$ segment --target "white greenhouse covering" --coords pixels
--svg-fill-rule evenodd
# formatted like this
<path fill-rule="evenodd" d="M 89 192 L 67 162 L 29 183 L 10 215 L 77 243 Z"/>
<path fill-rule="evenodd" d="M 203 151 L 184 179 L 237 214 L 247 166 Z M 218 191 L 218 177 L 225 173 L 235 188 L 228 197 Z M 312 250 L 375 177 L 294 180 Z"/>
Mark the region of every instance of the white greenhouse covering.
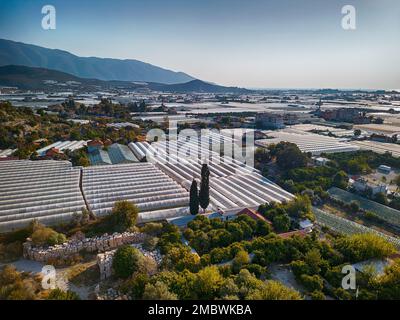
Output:
<path fill-rule="evenodd" d="M 102 216 L 110 214 L 116 201 L 123 200 L 127 200 L 136 204 L 140 210 L 139 221 L 142 222 L 165 219 L 171 217 L 188 214 L 188 210 L 189 196 L 187 191 L 159 169 L 151 163 L 136 163 L 134 164 L 129 164 L 83 168 L 82 184 L 85 197 L 90 208 L 93 213 L 98 216 Z"/>
<path fill-rule="evenodd" d="M 162 171 L 175 180 L 189 191 L 192 179 L 200 180 L 200 176 L 202 163 L 207 162 L 210 170 L 210 191 L 211 205 L 214 209 L 227 210 L 246 207 L 258 207 L 261 203 L 289 201 L 294 196 L 260 175 L 259 171 L 240 162 L 234 159 L 225 159 L 220 157 L 219 153 L 208 150 L 207 146 L 212 147 L 211 142 L 209 145 L 207 137 L 192 141 L 183 141 L 157 142 L 150 145 L 142 142 L 140 147 L 144 146 L 152 152 L 146 152 L 147 158 L 156 164 Z M 203 157 L 209 153 L 212 157 L 207 157 L 208 161 Z M 213 141 L 218 141 L 221 136 L 217 136 Z M 224 136 L 224 140 L 231 139 Z M 207 141 L 207 144 L 198 144 Z M 136 144 L 132 143 L 132 149 Z"/>
<path fill-rule="evenodd" d="M 312 155 L 319 155 L 322 153 L 326 153 L 349 152 L 358 151 L 360 148 L 352 144 L 343 142 L 341 139 L 330 137 L 320 135 L 311 133 L 305 133 L 291 132 L 290 129 L 286 129 L 278 131 L 264 131 L 269 136 L 273 138 L 269 139 L 263 139 L 255 141 L 255 144 L 262 147 L 266 147 L 272 144 L 277 144 L 282 141 L 293 143 L 297 145 L 302 152 L 311 152 Z"/>
<path fill-rule="evenodd" d="M 37 151 L 38 155 L 40 156 L 44 155 L 47 151 L 53 148 L 57 148 L 60 152 L 62 152 L 66 150 L 73 151 L 80 149 L 87 145 L 88 141 L 82 140 L 78 141 L 60 141 L 56 142 L 38 150 Z"/>
<path fill-rule="evenodd" d="M 45 224 L 57 224 L 63 222 L 69 221 L 75 213 L 80 212 L 85 205 L 79 186 L 80 172 L 80 168 L 72 168 L 71 162 L 65 161 L 32 161 L 18 160 L 16 161 L 4 161 L 0 162 L 0 232 L 10 231 L 27 226 L 34 219 Z"/>

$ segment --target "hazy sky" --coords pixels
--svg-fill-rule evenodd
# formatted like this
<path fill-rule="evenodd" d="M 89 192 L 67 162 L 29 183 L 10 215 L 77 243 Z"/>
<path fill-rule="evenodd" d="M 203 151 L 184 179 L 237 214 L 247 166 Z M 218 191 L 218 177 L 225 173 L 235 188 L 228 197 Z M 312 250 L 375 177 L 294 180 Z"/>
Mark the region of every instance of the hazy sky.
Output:
<path fill-rule="evenodd" d="M 197 78 L 225 85 L 271 88 L 327 88 L 377 88 L 400 89 L 400 0 L 185 0 L 78 0 L 0 0 L 0 37 L 47 47 L 62 49 L 81 56 L 90 56 L 137 59 L 177 71 L 183 71 Z M 41 7 L 46 4 L 53 4 L 57 11 L 57 29 L 44 31 L 41 27 Z M 356 30 L 347 31 L 341 28 L 342 8 L 346 3 L 356 7 Z"/>

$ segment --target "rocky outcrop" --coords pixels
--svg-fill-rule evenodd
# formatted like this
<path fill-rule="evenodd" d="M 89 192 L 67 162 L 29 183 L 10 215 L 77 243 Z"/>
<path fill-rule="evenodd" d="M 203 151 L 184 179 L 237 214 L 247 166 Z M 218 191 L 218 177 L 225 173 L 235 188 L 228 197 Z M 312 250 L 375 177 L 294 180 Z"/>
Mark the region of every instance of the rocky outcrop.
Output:
<path fill-rule="evenodd" d="M 138 232 L 127 232 L 123 233 L 115 233 L 111 235 L 105 234 L 99 237 L 87 238 L 81 237 L 75 238 L 63 244 L 46 247 L 41 247 L 35 246 L 29 238 L 27 240 L 23 245 L 23 254 L 24 258 L 41 262 L 45 262 L 49 260 L 66 258 L 78 254 L 82 251 L 93 253 L 110 251 L 126 244 L 143 243 L 148 236 L 146 234 Z"/>

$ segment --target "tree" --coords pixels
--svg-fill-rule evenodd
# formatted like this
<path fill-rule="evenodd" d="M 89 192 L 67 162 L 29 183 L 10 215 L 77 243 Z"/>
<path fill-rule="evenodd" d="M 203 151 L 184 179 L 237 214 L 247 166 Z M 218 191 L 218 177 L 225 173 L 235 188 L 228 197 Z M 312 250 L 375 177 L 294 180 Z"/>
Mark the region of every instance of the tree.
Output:
<path fill-rule="evenodd" d="M 263 282 L 257 279 L 261 283 L 254 289 L 250 290 L 249 294 L 245 298 L 248 300 L 300 300 L 302 299 L 299 293 L 296 291 L 287 287 L 281 283 L 277 281 L 273 281 Z"/>
<path fill-rule="evenodd" d="M 198 272 L 194 285 L 194 289 L 197 295 L 197 299 L 211 299 L 215 297 L 218 291 L 219 291 L 224 280 L 217 267 L 215 266 L 206 267 Z"/>
<path fill-rule="evenodd" d="M 137 271 L 144 269 L 144 265 L 145 261 L 143 254 L 137 249 L 131 246 L 128 245 L 121 247 L 114 253 L 113 262 L 112 266 L 116 275 L 121 278 L 127 278 Z"/>
<path fill-rule="evenodd" d="M 272 230 L 272 229 L 269 223 L 263 220 L 257 220 L 256 229 L 256 235 L 260 236 L 264 236 L 269 234 Z"/>
<path fill-rule="evenodd" d="M 32 226 L 32 230 L 33 232 L 31 236 L 32 242 L 37 245 L 50 245 L 61 244 L 67 241 L 65 234 L 57 233 L 57 232 L 50 228 L 37 223 Z"/>
<path fill-rule="evenodd" d="M 388 204 L 388 200 L 386 195 L 382 192 L 377 193 L 374 197 L 374 199 L 375 201 L 384 205 L 387 205 Z"/>
<path fill-rule="evenodd" d="M 276 160 L 277 164 L 280 168 L 284 170 L 288 170 L 301 167 L 306 167 L 308 160 L 307 155 L 302 152 L 301 151 L 296 144 L 285 142 L 281 142 L 275 147 L 278 151 L 275 150 L 276 154 Z"/>
<path fill-rule="evenodd" d="M 352 200 L 350 204 L 350 208 L 352 212 L 353 213 L 358 213 L 360 211 L 360 207 L 358 202 L 353 200 L 353 202 Z"/>
<path fill-rule="evenodd" d="M 162 265 L 163 267 L 171 270 L 182 271 L 186 269 L 194 272 L 198 270 L 200 266 L 200 259 L 198 255 L 191 252 L 188 246 L 179 246 L 177 247 L 172 247 L 168 252 L 163 258 Z"/>
<path fill-rule="evenodd" d="M 354 135 L 355 137 L 359 137 L 361 134 L 361 130 L 359 129 L 355 129 L 354 131 Z"/>
<path fill-rule="evenodd" d="M 199 203 L 202 208 L 203 208 L 204 212 L 207 208 L 210 202 L 209 189 L 209 178 L 210 172 L 207 164 L 203 164 L 202 166 L 201 173 L 201 179 L 199 195 Z"/>
<path fill-rule="evenodd" d="M 133 299 L 138 300 L 142 299 L 143 293 L 144 293 L 145 285 L 150 282 L 150 278 L 147 274 L 139 273 L 135 272 L 132 276 L 132 277 L 127 280 L 122 284 L 121 289 L 122 292 L 130 295 Z"/>
<path fill-rule="evenodd" d="M 242 250 L 238 252 L 232 262 L 232 266 L 233 270 L 237 272 L 244 266 L 250 263 L 250 259 L 249 255 L 246 251 Z"/>
<path fill-rule="evenodd" d="M 383 300 L 396 299 L 400 296 L 400 261 L 398 258 L 394 263 L 386 268 L 384 274 L 379 278 L 378 287 L 379 288 L 378 293 L 378 298 Z"/>
<path fill-rule="evenodd" d="M 178 298 L 176 294 L 170 292 L 167 285 L 161 281 L 157 281 L 154 285 L 149 283 L 145 285 L 144 293 L 143 294 L 143 300 L 177 300 Z"/>
<path fill-rule="evenodd" d="M 80 298 L 78 294 L 72 291 L 68 290 L 69 291 L 64 291 L 58 288 L 56 288 L 50 292 L 47 298 L 47 300 L 80 300 Z"/>
<path fill-rule="evenodd" d="M 390 243 L 381 237 L 374 234 L 371 233 L 367 234 L 358 234 L 337 239 L 334 244 L 334 248 L 338 250 L 344 256 L 347 261 L 352 262 L 358 262 L 370 259 L 381 259 L 391 255 L 396 252 L 395 247 Z"/>
<path fill-rule="evenodd" d="M 338 188 L 345 189 L 347 188 L 349 179 L 347 174 L 344 171 L 340 170 L 342 171 L 337 172 L 333 178 L 333 185 Z"/>
<path fill-rule="evenodd" d="M 398 175 L 395 179 L 395 181 L 394 181 L 397 187 L 398 190 L 400 187 L 400 175 Z"/>
<path fill-rule="evenodd" d="M 135 226 L 137 219 L 139 211 L 136 205 L 128 201 L 117 201 L 114 205 L 111 215 L 109 217 L 109 221 L 113 229 L 118 232 L 123 232 Z"/>
<path fill-rule="evenodd" d="M 308 267 L 309 272 L 312 274 L 316 274 L 320 272 L 320 265 L 322 264 L 322 260 L 321 255 L 318 249 L 312 249 L 306 253 L 305 258 L 306 259 L 304 259 Z"/>
<path fill-rule="evenodd" d="M 316 275 L 311 276 L 306 274 L 304 274 L 300 276 L 300 281 L 309 292 L 317 291 L 321 291 L 323 288 L 323 280 L 320 276 L 315 274 Z"/>
<path fill-rule="evenodd" d="M 277 214 L 279 215 L 275 215 L 272 220 L 274 228 L 279 232 L 286 232 L 289 230 L 290 224 L 290 219 L 288 215 L 286 214 Z"/>
<path fill-rule="evenodd" d="M 190 213 L 193 215 L 197 215 L 199 211 L 199 195 L 197 183 L 195 179 L 194 178 L 190 188 L 190 204 L 189 202 L 190 208 Z"/>

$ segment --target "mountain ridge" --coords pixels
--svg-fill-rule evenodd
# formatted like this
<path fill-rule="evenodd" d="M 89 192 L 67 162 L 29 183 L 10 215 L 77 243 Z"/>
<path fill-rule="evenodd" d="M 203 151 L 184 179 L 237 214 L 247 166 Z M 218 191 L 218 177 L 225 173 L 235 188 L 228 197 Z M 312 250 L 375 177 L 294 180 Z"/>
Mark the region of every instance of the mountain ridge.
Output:
<path fill-rule="evenodd" d="M 251 92 L 246 89 L 234 87 L 226 87 L 210 83 L 195 79 L 185 83 L 177 84 L 167 84 L 151 82 L 143 82 L 137 83 L 129 81 L 107 81 L 96 79 L 81 78 L 74 75 L 59 71 L 45 68 L 21 66 L 22 65 L 8 65 L 6 66 L 0 66 L 0 85 L 10 87 L 16 87 L 27 90 L 46 90 L 50 89 L 55 90 L 59 89 L 63 91 L 66 87 L 75 88 L 79 87 L 80 90 L 96 91 L 100 88 L 113 89 L 121 89 L 133 90 L 146 88 L 150 90 L 163 92 L 176 93 L 188 93 L 192 92 L 203 93 L 246 93 Z M 67 82 L 75 82 L 69 84 Z"/>
<path fill-rule="evenodd" d="M 123 81 L 137 81 L 156 82 L 168 84 L 184 83 L 195 79 L 195 78 L 183 72 L 178 72 L 159 67 L 152 64 L 134 59 L 120 59 L 96 57 L 81 57 L 64 50 L 58 49 L 51 49 L 32 44 L 28 44 L 5 39 L 0 39 L 0 66 L 13 65 L 22 65 L 30 67 L 39 67 L 68 73 L 81 78 L 91 78 L 108 81 L 112 80 Z"/>

